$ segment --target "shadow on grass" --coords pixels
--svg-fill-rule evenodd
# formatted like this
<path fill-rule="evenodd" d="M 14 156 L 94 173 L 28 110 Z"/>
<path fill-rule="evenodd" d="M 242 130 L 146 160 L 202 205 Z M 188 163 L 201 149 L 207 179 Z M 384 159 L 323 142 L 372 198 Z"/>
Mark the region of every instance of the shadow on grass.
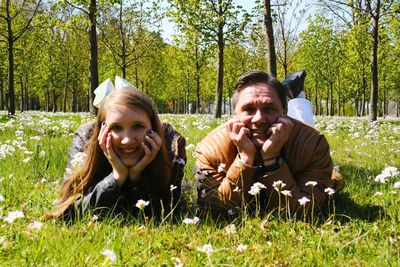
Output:
<path fill-rule="evenodd" d="M 380 219 L 383 213 L 383 209 L 381 206 L 368 204 L 362 204 L 358 203 L 351 198 L 350 194 L 346 192 L 341 192 L 337 197 L 335 201 L 336 207 L 336 217 L 342 222 L 348 222 L 354 219 L 364 220 L 365 221 L 372 222 Z"/>
<path fill-rule="evenodd" d="M 373 222 L 377 220 L 384 219 L 385 215 L 384 208 L 381 206 L 371 204 L 371 198 L 376 191 L 380 189 L 380 185 L 367 177 L 375 177 L 380 171 L 380 165 L 373 168 L 362 168 L 352 165 L 341 165 L 341 172 L 346 182 L 344 190 L 337 195 L 335 199 L 335 220 L 345 223 L 351 222 L 353 220 L 362 220 L 368 222 Z M 211 216 L 206 213 L 199 212 L 201 209 L 187 196 L 181 199 L 180 209 L 176 210 L 173 217 L 166 220 L 159 218 L 149 218 L 153 225 L 158 225 L 162 222 L 172 223 L 174 225 L 178 225 L 182 224 L 183 219 L 187 217 L 192 218 L 199 215 L 203 224 L 216 227 L 223 227 L 234 222 L 242 222 L 243 216 L 239 215 L 230 217 L 224 216 Z M 143 215 L 139 213 L 134 214 L 128 213 L 122 214 L 114 214 L 106 216 L 106 221 L 112 222 L 115 221 L 122 225 L 143 224 Z M 324 209 L 318 219 L 317 225 L 321 225 L 329 220 L 332 212 L 332 206 L 328 208 L 328 204 L 332 205 L 332 202 L 326 204 Z M 268 217 L 273 220 L 277 219 L 276 212 L 272 212 L 264 211 L 260 216 L 261 219 Z M 255 218 L 254 214 L 249 211 L 245 218 Z M 91 215 L 85 220 L 90 221 Z M 300 216 L 297 220 L 302 219 Z"/>
<path fill-rule="evenodd" d="M 335 200 L 336 214 L 341 221 L 346 222 L 354 219 L 358 219 L 370 222 L 372 222 L 382 218 L 383 211 L 383 207 L 376 205 L 370 204 L 372 198 L 374 194 L 373 192 L 376 192 L 380 185 L 371 180 L 370 177 L 375 177 L 380 171 L 379 166 L 371 167 L 369 169 L 347 164 L 340 167 L 343 176 L 346 184 L 342 192 L 339 193 Z"/>

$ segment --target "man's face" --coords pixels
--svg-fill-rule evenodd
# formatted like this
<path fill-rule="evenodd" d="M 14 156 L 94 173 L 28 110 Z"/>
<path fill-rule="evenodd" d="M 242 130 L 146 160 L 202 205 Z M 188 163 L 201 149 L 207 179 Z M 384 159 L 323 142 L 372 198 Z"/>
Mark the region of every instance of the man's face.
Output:
<path fill-rule="evenodd" d="M 261 147 L 268 138 L 270 134 L 266 132 L 278 119 L 284 115 L 284 111 L 279 97 L 275 89 L 264 83 L 258 83 L 246 87 L 239 93 L 237 102 L 235 107 L 234 114 L 235 118 L 245 125 L 246 128 L 250 129 L 250 138 L 257 147 Z"/>

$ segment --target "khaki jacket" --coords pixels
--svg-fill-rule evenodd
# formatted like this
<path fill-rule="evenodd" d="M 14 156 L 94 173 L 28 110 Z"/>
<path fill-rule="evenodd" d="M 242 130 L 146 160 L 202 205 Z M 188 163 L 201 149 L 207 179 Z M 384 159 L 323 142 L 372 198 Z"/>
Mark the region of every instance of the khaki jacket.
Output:
<path fill-rule="evenodd" d="M 258 181 L 267 187 L 261 190 L 263 196 L 267 198 L 264 202 L 270 208 L 277 208 L 281 199 L 281 208 L 285 207 L 286 199 L 283 195 L 279 196 L 278 192 L 273 188 L 273 183 L 280 180 L 286 185 L 281 190 L 290 190 L 291 197 L 286 198 L 292 213 L 303 207 L 299 204 L 298 200 L 305 196 L 311 201 L 305 205 L 309 213 L 312 201 L 314 210 L 319 210 L 328 198 L 325 188 L 330 187 L 338 191 L 343 187 L 343 181 L 338 173 L 334 172 L 328 144 L 326 138 L 316 129 L 295 119 L 290 118 L 294 126 L 287 143 L 283 147 L 280 154 L 281 160 L 281 168 L 271 173 L 263 172 L 260 167 L 246 165 L 239 159 L 236 147 L 231 140 L 226 129 L 226 123 L 216 128 L 197 145 L 196 152 L 197 159 L 196 166 L 197 170 L 196 177 L 200 184 L 198 201 L 202 206 L 220 211 L 224 210 L 230 212 L 243 209 L 245 204 L 254 198 L 249 192 L 252 185 Z M 317 186 L 305 185 L 309 181 L 317 181 Z"/>

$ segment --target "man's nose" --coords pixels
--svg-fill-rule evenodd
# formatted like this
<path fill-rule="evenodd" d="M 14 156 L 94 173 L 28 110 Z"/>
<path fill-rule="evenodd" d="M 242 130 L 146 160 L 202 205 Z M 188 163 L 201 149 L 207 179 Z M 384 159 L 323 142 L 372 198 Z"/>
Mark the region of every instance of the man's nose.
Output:
<path fill-rule="evenodd" d="M 259 123 L 265 122 L 266 121 L 266 117 L 265 113 L 260 110 L 257 110 L 252 119 L 252 122 Z"/>

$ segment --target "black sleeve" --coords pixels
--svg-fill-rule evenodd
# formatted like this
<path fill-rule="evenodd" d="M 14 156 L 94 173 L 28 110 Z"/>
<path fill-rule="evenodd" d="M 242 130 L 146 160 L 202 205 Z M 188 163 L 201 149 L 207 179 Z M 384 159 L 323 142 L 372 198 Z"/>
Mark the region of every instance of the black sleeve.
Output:
<path fill-rule="evenodd" d="M 64 176 L 64 181 L 68 178 L 69 174 L 69 170 L 72 170 L 73 166 L 72 165 L 72 161 L 74 158 L 74 156 L 80 152 L 84 152 L 87 144 L 93 132 L 94 126 L 95 126 L 95 122 L 91 122 L 82 126 L 78 129 L 75 132 L 73 138 L 72 144 L 69 150 L 68 157 L 69 155 L 67 166 L 67 170 Z"/>
<path fill-rule="evenodd" d="M 119 204 L 123 204 L 125 202 L 125 198 L 123 190 L 119 188 L 114 178 L 113 177 L 113 173 L 111 173 L 102 180 L 91 190 L 86 194 L 81 197 L 76 201 L 74 205 L 70 207 L 67 213 L 75 213 L 75 215 L 82 215 L 89 212 L 93 212 L 95 213 L 100 212 L 110 211 L 114 208 L 118 208 Z"/>

